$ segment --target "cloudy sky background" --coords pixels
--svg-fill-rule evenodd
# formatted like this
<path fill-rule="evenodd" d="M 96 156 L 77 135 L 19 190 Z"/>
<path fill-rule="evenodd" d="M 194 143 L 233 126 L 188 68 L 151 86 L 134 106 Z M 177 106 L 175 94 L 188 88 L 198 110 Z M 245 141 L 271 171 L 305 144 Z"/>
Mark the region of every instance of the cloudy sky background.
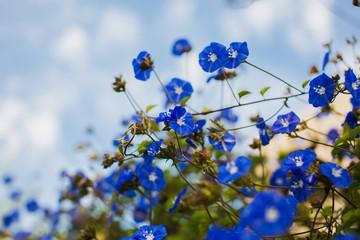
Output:
<path fill-rule="evenodd" d="M 345 38 L 354 34 L 358 36 L 359 29 L 333 14 L 330 10 L 340 11 L 336 1 L 327 0 L 259 0 L 244 8 L 239 4 L 228 4 L 225 0 L 209 1 L 176 0 L 158 1 L 135 0 L 131 1 L 30 0 L 9 1 L 0 0 L 0 176 L 9 173 L 15 175 L 15 187 L 23 189 L 25 197 L 39 196 L 41 203 L 56 205 L 57 190 L 61 189 L 58 174 L 63 168 L 73 172 L 78 169 L 89 170 L 89 155 L 93 152 L 76 152 L 75 147 L 78 143 L 91 142 L 99 153 L 115 151 L 110 141 L 122 131 L 120 121 L 133 113 L 125 97 L 112 91 L 111 85 L 115 76 L 122 74 L 128 83 L 128 88 L 143 108 L 152 103 L 160 105 L 151 111 L 154 116 L 161 111 L 165 97 L 160 91 L 160 87 L 153 75 L 149 81 L 143 82 L 134 79 L 131 61 L 141 50 L 147 50 L 154 60 L 156 70 L 165 83 L 174 77 L 185 78 L 193 84 L 196 93 L 202 94 L 188 102 L 199 110 L 204 106 L 215 108 L 219 107 L 219 82 L 205 83 L 209 74 L 203 73 L 197 62 L 198 53 L 213 40 L 227 46 L 234 41 L 240 42 L 247 41 L 250 50 L 249 61 L 287 80 L 300 88 L 303 81 L 311 79 L 307 71 L 312 64 L 321 65 L 326 50 L 321 44 L 333 40 L 333 51 L 340 50 L 351 57 L 351 49 L 345 43 Z M 241 69 L 241 77 L 232 82 L 235 91 L 248 90 L 254 92 L 245 100 L 249 101 L 261 98 L 258 93 L 263 87 L 272 86 L 267 96 L 280 96 L 284 91 L 285 85 L 247 66 Z M 237 126 L 249 124 L 247 116 L 261 112 L 265 118 L 271 116 L 282 104 L 278 102 L 238 109 L 241 121 Z M 186 58 L 175 58 L 170 54 L 171 44 L 180 37 L 187 37 L 193 46 L 193 52 Z M 359 8 L 353 7 L 350 0 L 341 1 L 341 9 L 354 16 L 359 16 Z M 307 105 L 292 99 L 289 104 L 297 110 Z M 234 104 L 229 91 L 225 88 L 225 104 Z M 0 186 L 0 203 L 4 201 L 8 192 Z M 94 134 L 90 136 L 86 134 L 86 127 L 94 128 Z M 99 166 L 96 172 L 105 173 Z M 100 161 L 92 165 L 100 166 Z M 56 196 L 50 201 L 48 196 Z"/>

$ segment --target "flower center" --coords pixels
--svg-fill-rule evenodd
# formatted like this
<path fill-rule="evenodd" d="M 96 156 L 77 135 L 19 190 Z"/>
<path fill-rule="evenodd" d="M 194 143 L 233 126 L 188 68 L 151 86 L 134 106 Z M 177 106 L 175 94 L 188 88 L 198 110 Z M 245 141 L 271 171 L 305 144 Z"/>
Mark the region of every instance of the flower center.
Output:
<path fill-rule="evenodd" d="M 265 217 L 266 221 L 271 223 L 275 222 L 279 219 L 280 215 L 278 210 L 276 208 L 272 207 L 265 209 Z"/>
<path fill-rule="evenodd" d="M 177 119 L 177 124 L 181 126 L 184 124 L 184 120 L 182 116 L 181 118 Z"/>
<path fill-rule="evenodd" d="M 280 121 L 283 126 L 284 127 L 288 127 L 289 125 L 289 123 L 287 119 L 280 119 Z"/>
<path fill-rule="evenodd" d="M 209 60 L 213 62 L 215 62 L 217 59 L 217 55 L 213 53 L 211 53 L 207 56 L 209 56 Z"/>
<path fill-rule="evenodd" d="M 297 167 L 301 167 L 304 163 L 301 158 L 301 157 L 296 156 L 295 158 L 295 162 Z"/>
<path fill-rule="evenodd" d="M 325 87 L 318 85 L 317 89 L 316 87 L 313 87 L 316 93 L 320 94 L 318 95 L 323 95 L 324 94 L 326 90 Z"/>
<path fill-rule="evenodd" d="M 353 82 L 352 85 L 351 85 L 354 90 L 357 90 L 358 89 L 360 84 L 359 81 L 355 81 L 357 82 Z"/>
<path fill-rule="evenodd" d="M 180 95 L 183 91 L 182 87 L 175 87 L 175 93 Z"/>
<path fill-rule="evenodd" d="M 153 182 L 157 179 L 157 176 L 155 172 L 152 172 L 149 176 L 149 180 Z"/>
<path fill-rule="evenodd" d="M 302 188 L 303 186 L 303 181 L 301 180 L 297 181 L 299 182 L 294 182 L 294 185 L 293 183 L 292 188 L 296 189 L 297 188 Z"/>
<path fill-rule="evenodd" d="M 151 230 L 149 234 L 148 231 L 145 231 L 145 234 L 142 235 L 147 239 L 145 240 L 153 240 L 155 237 L 152 232 Z"/>
<path fill-rule="evenodd" d="M 276 182 L 277 185 L 282 185 L 283 184 L 283 180 L 281 178 L 277 178 L 275 182 Z"/>
<path fill-rule="evenodd" d="M 231 49 L 230 51 L 229 49 L 229 54 L 231 58 L 236 58 L 238 54 L 238 53 L 235 49 L 235 51 Z"/>
<path fill-rule="evenodd" d="M 337 169 L 333 168 L 332 171 L 332 175 L 335 177 L 340 177 L 341 175 L 342 169 Z"/>

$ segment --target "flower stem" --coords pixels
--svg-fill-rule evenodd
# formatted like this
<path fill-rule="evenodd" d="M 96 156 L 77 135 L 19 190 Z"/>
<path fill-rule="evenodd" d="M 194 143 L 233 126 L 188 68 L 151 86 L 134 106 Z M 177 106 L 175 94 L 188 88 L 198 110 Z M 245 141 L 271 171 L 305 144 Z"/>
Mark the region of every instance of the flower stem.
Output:
<path fill-rule="evenodd" d="M 166 88 L 160 79 L 158 75 L 154 69 L 155 68 L 152 68 L 155 75 L 157 79 L 161 85 L 165 92 L 167 96 L 173 105 L 176 105 L 175 102 L 174 102 Z"/>
<path fill-rule="evenodd" d="M 226 74 L 224 69 L 222 67 L 221 69 L 222 73 L 225 79 L 227 84 L 231 91 L 233 96 L 234 96 L 235 99 L 239 106 L 240 104 L 240 102 L 234 92 L 229 82 Z"/>

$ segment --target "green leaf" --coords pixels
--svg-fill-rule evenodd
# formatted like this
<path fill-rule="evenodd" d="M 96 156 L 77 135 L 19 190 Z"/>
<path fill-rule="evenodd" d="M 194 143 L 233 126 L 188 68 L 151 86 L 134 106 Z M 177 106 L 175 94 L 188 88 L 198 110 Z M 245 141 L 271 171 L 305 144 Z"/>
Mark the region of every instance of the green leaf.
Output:
<path fill-rule="evenodd" d="M 146 111 L 147 113 L 153 108 L 158 105 L 149 105 L 148 107 L 147 105 Z"/>
<path fill-rule="evenodd" d="M 180 103 L 180 106 L 184 107 L 186 103 L 190 98 L 190 96 L 183 98 Z"/>
<path fill-rule="evenodd" d="M 284 106 L 288 108 L 289 108 L 288 103 L 287 105 L 287 100 L 284 101 Z"/>
<path fill-rule="evenodd" d="M 118 147 L 119 152 L 123 155 L 124 155 L 124 151 L 123 144 L 119 144 Z"/>
<path fill-rule="evenodd" d="M 246 91 L 242 91 L 238 93 L 238 94 L 240 100 L 243 96 L 250 94 L 251 94 L 251 92 L 244 90 Z"/>
<path fill-rule="evenodd" d="M 302 87 L 305 88 L 310 81 L 311 80 L 306 80 L 308 81 L 303 82 Z"/>
<path fill-rule="evenodd" d="M 263 87 L 265 88 L 261 89 L 260 94 L 263 96 L 270 88 L 271 87 Z"/>
<path fill-rule="evenodd" d="M 337 146 L 343 149 L 349 150 L 350 146 L 350 144 L 346 142 L 342 143 L 341 143 L 338 145 Z M 331 153 L 333 154 L 331 155 L 334 155 L 339 154 L 343 152 L 343 150 L 335 148 L 334 148 Z"/>
<path fill-rule="evenodd" d="M 145 152 L 147 148 L 147 147 L 150 143 L 152 141 L 148 141 L 146 140 L 144 141 L 138 145 L 138 150 L 139 154 L 141 154 Z"/>
<path fill-rule="evenodd" d="M 208 112 L 212 111 L 212 109 L 205 106 L 203 108 L 203 112 Z"/>
<path fill-rule="evenodd" d="M 353 226 L 355 226 L 360 223 L 360 209 L 354 209 L 356 210 L 351 210 L 345 213 L 342 218 L 343 222 L 342 230 L 346 231 L 350 229 Z"/>
<path fill-rule="evenodd" d="M 360 126 L 359 126 L 355 128 L 350 131 L 345 133 L 344 136 L 347 140 L 352 140 L 356 138 L 356 137 L 360 132 Z"/>

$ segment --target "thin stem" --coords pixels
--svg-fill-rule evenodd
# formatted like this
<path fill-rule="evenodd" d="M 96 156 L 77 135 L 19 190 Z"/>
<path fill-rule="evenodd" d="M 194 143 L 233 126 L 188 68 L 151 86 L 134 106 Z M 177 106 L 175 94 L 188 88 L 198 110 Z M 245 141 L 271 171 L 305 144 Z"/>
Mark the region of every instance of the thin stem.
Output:
<path fill-rule="evenodd" d="M 334 191 L 339 195 L 345 200 L 353 207 L 356 209 L 357 209 L 357 206 L 353 203 L 347 198 L 337 190 L 335 189 L 337 188 L 333 188 L 333 192 Z"/>
<path fill-rule="evenodd" d="M 229 82 L 226 74 L 223 68 L 221 68 L 222 73 L 225 79 L 227 84 L 231 91 L 233 96 L 238 104 L 239 106 L 240 104 L 240 102 L 236 96 Z"/>
<path fill-rule="evenodd" d="M 285 84 L 301 93 L 303 93 L 303 91 L 302 91 L 288 83 L 284 80 L 267 71 L 259 67 L 256 67 L 258 66 L 252 64 L 245 60 L 244 63 L 246 63 L 251 66 L 271 76 L 277 79 Z"/>
<path fill-rule="evenodd" d="M 317 217 L 322 207 L 328 196 L 329 191 L 326 191 L 325 195 L 315 215 L 312 225 L 310 233 L 310 237 L 309 239 L 311 240 L 313 235 L 313 233 L 315 226 Z"/>
<path fill-rule="evenodd" d="M 197 192 L 196 188 L 189 182 L 178 167 L 176 163 L 175 166 L 180 175 L 184 180 L 192 189 L 194 192 Z"/>
<path fill-rule="evenodd" d="M 209 211 L 207 206 L 205 206 L 206 211 L 214 226 L 217 228 L 217 226 Z"/>
<path fill-rule="evenodd" d="M 127 91 L 124 91 L 125 95 L 133 108 L 136 113 L 138 111 L 135 106 L 128 94 Z"/>
<path fill-rule="evenodd" d="M 132 100 L 135 104 L 141 111 L 142 112 L 144 112 L 140 105 L 139 105 L 129 90 L 127 89 L 125 93 L 127 93 Z"/>
<path fill-rule="evenodd" d="M 154 69 L 155 68 L 152 68 L 155 75 L 157 79 L 161 85 L 169 99 L 173 105 L 176 105 L 175 102 L 174 102 L 166 88 L 160 79 L 158 75 Z"/>

